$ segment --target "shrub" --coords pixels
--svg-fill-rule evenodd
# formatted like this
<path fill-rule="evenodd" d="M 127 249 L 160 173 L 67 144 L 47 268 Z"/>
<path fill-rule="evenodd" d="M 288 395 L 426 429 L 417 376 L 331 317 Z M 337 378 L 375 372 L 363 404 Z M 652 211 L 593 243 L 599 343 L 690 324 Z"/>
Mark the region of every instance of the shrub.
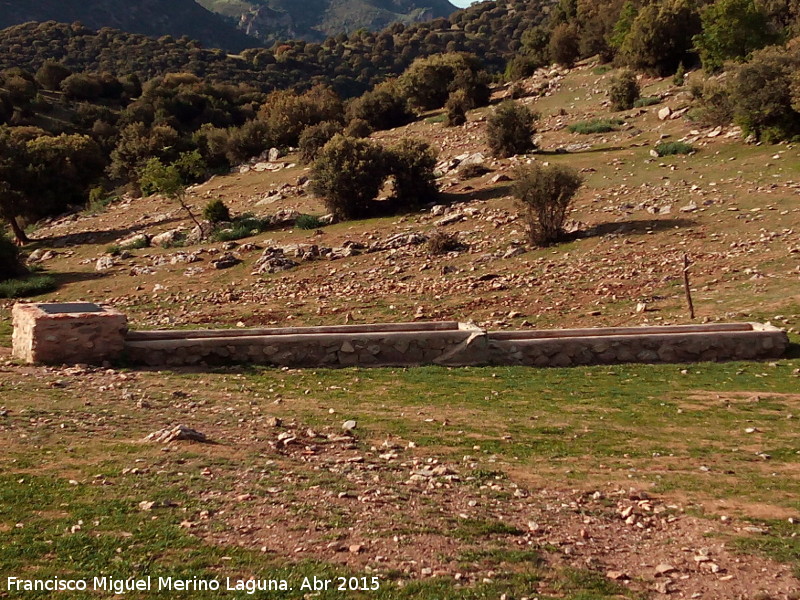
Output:
<path fill-rule="evenodd" d="M 346 116 L 349 121 L 359 119 L 367 122 L 373 130 L 383 130 L 401 126 L 406 124 L 413 120 L 414 114 L 409 108 L 407 100 L 400 93 L 395 80 L 390 80 L 380 84 L 370 91 L 351 101 L 347 106 Z"/>
<path fill-rule="evenodd" d="M 103 86 L 96 76 L 83 73 L 75 73 L 62 80 L 60 84 L 60 88 L 68 98 L 80 100 L 96 100 L 103 94 Z"/>
<path fill-rule="evenodd" d="M 232 241 L 256 235 L 268 229 L 272 226 L 272 221 L 268 219 L 259 218 L 249 214 L 245 214 L 234 219 L 230 228 L 215 230 L 212 237 L 216 241 L 221 242 Z"/>
<path fill-rule="evenodd" d="M 487 127 L 487 141 L 493 156 L 506 157 L 527 152 L 534 149 L 535 145 L 532 139 L 536 117 L 528 108 L 514 101 L 505 101 L 498 106 L 488 120 Z"/>
<path fill-rule="evenodd" d="M 46 60 L 37 71 L 35 77 L 36 81 L 44 88 L 51 91 L 59 90 L 61 82 L 72 74 L 71 70 L 58 62 L 51 60 Z"/>
<path fill-rule="evenodd" d="M 692 93 L 698 104 L 698 108 L 692 115 L 701 123 L 711 126 L 721 126 L 730 124 L 734 117 L 734 105 L 727 87 L 724 83 L 714 79 L 708 79 L 701 85 L 692 85 Z"/>
<path fill-rule="evenodd" d="M 700 18 L 694 3 L 689 0 L 670 0 L 662 2 L 647 4 L 637 13 L 620 48 L 620 55 L 625 64 L 635 69 L 651 72 L 664 77 L 676 71 L 680 63 L 691 59 L 693 45 L 692 40 L 693 36 L 701 31 Z"/>
<path fill-rule="evenodd" d="M 516 174 L 516 181 L 513 187 L 513 193 L 524 211 L 530 240 L 533 244 L 541 246 L 552 244 L 563 238 L 564 232 L 563 228 L 570 210 L 573 198 L 583 181 L 578 172 L 571 168 L 560 165 L 542 166 L 535 163 L 519 167 Z"/>
<path fill-rule="evenodd" d="M 315 125 L 306 127 L 301 134 L 299 140 L 299 149 L 302 162 L 307 164 L 314 161 L 322 147 L 335 135 L 342 132 L 342 126 L 339 122 L 326 121 Z"/>
<path fill-rule="evenodd" d="M 522 55 L 516 55 L 507 63 L 504 75 L 505 81 L 513 81 L 529 77 L 540 67 L 543 66 L 540 62 L 528 56 Z"/>
<path fill-rule="evenodd" d="M 323 226 L 323 224 L 319 217 L 313 215 L 305 214 L 300 214 L 295 221 L 295 225 L 298 229 L 307 230 L 318 229 Z"/>
<path fill-rule="evenodd" d="M 390 174 L 394 176 L 394 198 L 400 207 L 416 207 L 435 200 L 439 193 L 433 172 L 436 164 L 436 155 L 429 145 L 425 142 L 408 138 L 404 138 L 387 150 L 386 155 Z"/>
<path fill-rule="evenodd" d="M 769 19 L 765 11 L 752 0 L 719 0 L 706 6 L 701 12 L 702 32 L 694 37 L 694 42 L 700 56 L 703 68 L 709 71 L 721 70 L 725 61 L 730 60 L 742 59 L 750 53 L 776 41 L 778 36 L 770 29 Z"/>
<path fill-rule="evenodd" d="M 26 273 L 27 271 L 21 261 L 18 247 L 0 231 L 0 281 L 18 277 Z"/>
<path fill-rule="evenodd" d="M 326 208 L 339 220 L 357 219 L 367 216 L 370 210 L 370 204 L 376 197 L 387 176 L 385 153 L 380 147 L 366 140 L 347 137 L 340 134 L 333 137 L 322 149 L 312 168 L 312 188 L 315 193 L 323 198 Z"/>
<path fill-rule="evenodd" d="M 492 171 L 484 165 L 479 163 L 472 163 L 463 166 L 458 169 L 458 175 L 461 180 L 466 180 L 481 176 Z"/>
<path fill-rule="evenodd" d="M 372 132 L 372 128 L 366 120 L 359 118 L 353 118 L 348 124 L 343 133 L 346 137 L 365 138 L 370 136 Z"/>
<path fill-rule="evenodd" d="M 694 152 L 694 148 L 688 143 L 677 141 L 671 142 L 663 142 L 658 144 L 655 149 L 659 156 L 665 156 L 683 154 L 689 154 Z"/>
<path fill-rule="evenodd" d="M 480 61 L 473 55 L 462 53 L 436 54 L 425 58 L 418 58 L 397 80 L 399 90 L 412 106 L 425 110 L 430 110 L 442 107 L 451 93 L 457 90 L 463 90 L 466 98 L 470 104 L 469 108 L 487 104 L 489 99 L 488 76 L 482 69 Z"/>
<path fill-rule="evenodd" d="M 682 86 L 685 84 L 686 76 L 686 72 L 683 61 L 679 65 L 677 70 L 672 79 L 673 85 L 678 86 Z"/>
<path fill-rule="evenodd" d="M 204 219 L 214 224 L 231 221 L 231 214 L 229 209 L 222 199 L 217 198 L 209 201 L 204 208 L 203 213 Z"/>
<path fill-rule="evenodd" d="M 239 163 L 261 154 L 273 146 L 273 140 L 270 135 L 269 127 L 264 123 L 258 120 L 251 120 L 238 127 L 228 129 L 228 135 L 226 157 L 231 164 Z"/>
<path fill-rule="evenodd" d="M 17 298 L 38 295 L 53 291 L 57 288 L 57 282 L 51 275 L 32 274 L 15 279 L 11 279 L 4 281 L 0 281 L 0 298 Z"/>
<path fill-rule="evenodd" d="M 795 109 L 792 92 L 800 65 L 800 45 L 792 48 L 769 47 L 755 53 L 750 61 L 736 68 L 730 81 L 728 89 L 734 108 L 734 119 L 747 133 L 751 133 L 761 140 L 773 142 L 792 138 L 800 134 L 800 112 Z"/>
<path fill-rule="evenodd" d="M 575 63 L 579 56 L 579 37 L 575 26 L 565 23 L 560 23 L 552 32 L 549 44 L 549 50 L 552 61 L 560 65 L 571 68 Z"/>
<path fill-rule="evenodd" d="M 321 85 L 317 85 L 303 94 L 299 95 L 292 91 L 284 90 L 276 91 L 270 94 L 259 112 L 259 119 L 266 124 L 271 138 L 276 146 L 297 146 L 302 131 L 307 127 L 326 121 L 342 121 L 344 114 L 342 101 L 333 89 Z"/>
<path fill-rule="evenodd" d="M 429 254 L 435 255 L 439 255 L 463 249 L 464 245 L 458 240 L 458 234 L 440 231 L 436 231 L 431 235 L 426 243 L 426 247 Z"/>
<path fill-rule="evenodd" d="M 567 129 L 572 133 L 586 134 L 603 133 L 617 130 L 619 126 L 623 124 L 623 121 L 619 119 L 592 119 L 594 120 L 580 122 L 569 125 Z"/>
<path fill-rule="evenodd" d="M 609 90 L 609 96 L 613 110 L 617 111 L 626 110 L 633 108 L 634 104 L 640 97 L 640 88 L 635 74 L 629 70 L 624 70 L 617 76 L 612 78 Z"/>
<path fill-rule="evenodd" d="M 460 126 L 467 122 L 466 112 L 469 105 L 466 94 L 463 90 L 456 90 L 449 96 L 445 105 L 445 124 L 448 126 Z"/>
<path fill-rule="evenodd" d="M 102 186 L 97 186 L 90 189 L 86 209 L 88 213 L 94 214 L 102 212 L 107 206 L 113 202 L 116 197 L 115 195 L 110 193 Z"/>

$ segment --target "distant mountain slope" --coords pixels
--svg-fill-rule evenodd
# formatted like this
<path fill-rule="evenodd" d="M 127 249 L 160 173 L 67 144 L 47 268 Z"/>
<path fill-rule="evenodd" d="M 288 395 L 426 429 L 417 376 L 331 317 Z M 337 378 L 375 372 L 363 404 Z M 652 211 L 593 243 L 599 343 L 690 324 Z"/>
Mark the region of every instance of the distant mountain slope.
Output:
<path fill-rule="evenodd" d="M 304 39 L 310 41 L 321 41 L 327 37 L 350 32 L 363 28 L 373 31 L 378 31 L 395 22 L 409 23 L 429 20 L 439 17 L 447 17 L 458 9 L 447 0 L 196 0 L 204 7 L 227 17 L 237 24 L 242 31 L 265 42 L 290 39 Z"/>
<path fill-rule="evenodd" d="M 177 37 L 186 36 L 199 41 L 206 47 L 215 47 L 235 51 L 260 45 L 257 41 L 238 30 L 223 18 L 205 9 L 193 0 L 0 0 L 0 29 L 31 21 L 81 22 L 92 29 L 108 27 L 154 36 L 171 35 Z"/>

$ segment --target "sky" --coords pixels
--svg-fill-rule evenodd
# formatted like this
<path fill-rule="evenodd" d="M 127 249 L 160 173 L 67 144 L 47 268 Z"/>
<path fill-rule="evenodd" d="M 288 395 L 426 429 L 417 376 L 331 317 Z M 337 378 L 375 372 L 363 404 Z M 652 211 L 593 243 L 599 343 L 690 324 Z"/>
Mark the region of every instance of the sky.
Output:
<path fill-rule="evenodd" d="M 479 0 L 450 0 L 452 4 L 453 4 L 458 7 L 463 8 L 468 6 Z"/>

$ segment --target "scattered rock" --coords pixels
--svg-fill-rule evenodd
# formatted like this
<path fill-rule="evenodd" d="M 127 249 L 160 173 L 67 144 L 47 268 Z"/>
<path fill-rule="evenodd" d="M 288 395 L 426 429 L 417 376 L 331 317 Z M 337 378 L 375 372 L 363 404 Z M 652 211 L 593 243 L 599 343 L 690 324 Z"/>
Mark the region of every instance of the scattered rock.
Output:
<path fill-rule="evenodd" d="M 344 431 L 348 431 L 349 432 L 354 430 L 357 426 L 357 422 L 354 420 L 348 420 L 343 423 L 342 428 Z"/>
<path fill-rule="evenodd" d="M 154 432 L 145 437 L 143 441 L 165 444 L 177 441 L 191 441 L 203 443 L 211 443 L 211 440 L 206 437 L 205 434 L 190 428 L 184 425 L 178 425 L 171 428 L 165 428 Z"/>

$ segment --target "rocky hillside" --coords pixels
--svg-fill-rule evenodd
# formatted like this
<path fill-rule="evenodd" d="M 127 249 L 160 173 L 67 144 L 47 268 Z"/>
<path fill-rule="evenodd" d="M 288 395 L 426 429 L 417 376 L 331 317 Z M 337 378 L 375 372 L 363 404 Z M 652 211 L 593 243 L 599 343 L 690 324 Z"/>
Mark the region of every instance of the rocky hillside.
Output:
<path fill-rule="evenodd" d="M 54 21 L 70 23 L 78 21 L 93 29 L 108 27 L 154 36 L 171 35 L 177 37 L 186 36 L 199 41 L 207 47 L 216 47 L 236 51 L 259 45 L 257 41 L 241 32 L 214 13 L 207 10 L 192 0 L 96 0 L 89 2 L 74 0 L 0 0 L 0 29 L 31 21 Z"/>
<path fill-rule="evenodd" d="M 395 22 L 410 23 L 428 20 L 439 17 L 447 17 L 458 9 L 447 0 L 305 0 L 301 3 L 287 0 L 197 0 L 201 5 L 228 18 L 244 32 L 265 42 L 290 39 L 302 39 L 312 41 L 322 41 L 327 37 L 355 31 L 361 28 L 377 31 Z"/>

